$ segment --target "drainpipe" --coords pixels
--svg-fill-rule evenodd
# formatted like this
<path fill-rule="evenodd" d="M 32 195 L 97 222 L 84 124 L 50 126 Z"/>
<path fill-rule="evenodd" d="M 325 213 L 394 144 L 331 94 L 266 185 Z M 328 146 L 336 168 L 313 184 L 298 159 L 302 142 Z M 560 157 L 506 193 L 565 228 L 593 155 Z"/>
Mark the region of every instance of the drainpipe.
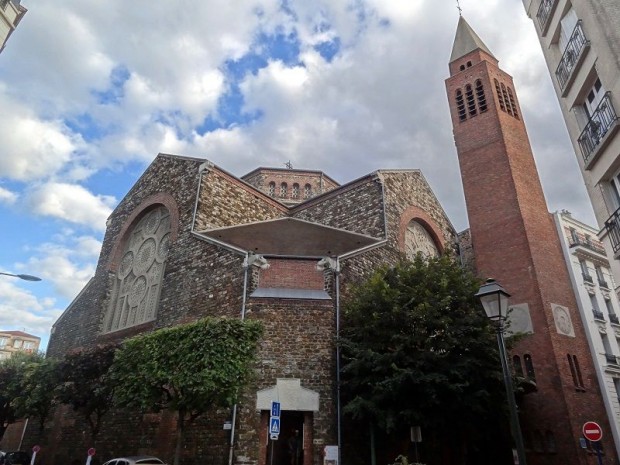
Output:
<path fill-rule="evenodd" d="M 340 282 L 339 278 L 340 272 L 340 264 L 338 256 L 336 259 L 336 265 L 334 270 L 336 294 L 336 372 L 337 394 L 337 434 L 338 456 L 338 465 L 342 465 L 341 458 L 341 393 L 340 370 L 340 347 L 339 343 L 340 329 Z"/>
<path fill-rule="evenodd" d="M 240 317 L 241 321 L 244 321 L 246 311 L 247 291 L 250 268 L 255 264 L 262 269 L 270 268 L 264 257 L 246 252 L 243 264 L 244 272 L 243 292 L 242 299 L 242 305 Z M 229 456 L 228 465 L 233 465 L 233 456 L 235 440 L 235 431 L 237 412 L 237 404 L 234 404 L 232 412 L 231 430 L 231 434 L 229 450 Z"/>
<path fill-rule="evenodd" d="M 243 262 L 244 274 L 243 288 L 241 313 L 240 317 L 242 321 L 245 319 L 246 297 L 249 269 L 250 268 L 249 261 L 249 252 L 247 252 Z M 237 404 L 234 404 L 232 411 L 231 432 L 229 451 L 228 465 L 232 465 L 233 463 L 234 448 L 235 442 L 235 431 L 237 411 Z"/>

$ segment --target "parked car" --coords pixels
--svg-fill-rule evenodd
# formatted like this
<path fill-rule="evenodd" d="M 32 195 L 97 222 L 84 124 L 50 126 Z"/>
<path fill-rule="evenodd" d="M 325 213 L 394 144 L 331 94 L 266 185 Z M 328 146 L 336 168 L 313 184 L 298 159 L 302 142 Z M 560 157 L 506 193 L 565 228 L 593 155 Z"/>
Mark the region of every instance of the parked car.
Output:
<path fill-rule="evenodd" d="M 104 463 L 103 465 L 165 465 L 165 462 L 156 457 L 150 456 L 127 456 L 129 457 L 124 457 L 112 459 Z"/>
<path fill-rule="evenodd" d="M 21 451 L 9 451 L 4 453 L 4 454 L 0 459 L 0 465 L 30 465 L 31 460 L 30 456 L 27 452 Z"/>

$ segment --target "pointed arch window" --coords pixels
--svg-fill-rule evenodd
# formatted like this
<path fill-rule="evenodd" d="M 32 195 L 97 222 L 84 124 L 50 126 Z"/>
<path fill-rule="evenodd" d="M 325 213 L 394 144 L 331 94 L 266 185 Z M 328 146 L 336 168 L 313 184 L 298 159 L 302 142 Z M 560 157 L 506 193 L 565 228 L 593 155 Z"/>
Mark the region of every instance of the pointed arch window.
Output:
<path fill-rule="evenodd" d="M 532 381 L 536 381 L 536 379 L 534 367 L 532 358 L 530 354 L 525 354 L 523 358 L 527 377 L 529 379 Z"/>
<path fill-rule="evenodd" d="M 520 377 L 524 377 L 523 367 L 521 362 L 521 358 L 517 355 L 513 355 L 513 368 L 516 375 Z"/>
<path fill-rule="evenodd" d="M 104 321 L 104 332 L 110 332 L 141 324 L 155 319 L 164 271 L 164 267 L 170 244 L 171 228 L 170 212 L 163 205 L 159 205 L 148 211 L 126 235 L 126 241 L 118 269 L 115 274 L 110 301 Z"/>

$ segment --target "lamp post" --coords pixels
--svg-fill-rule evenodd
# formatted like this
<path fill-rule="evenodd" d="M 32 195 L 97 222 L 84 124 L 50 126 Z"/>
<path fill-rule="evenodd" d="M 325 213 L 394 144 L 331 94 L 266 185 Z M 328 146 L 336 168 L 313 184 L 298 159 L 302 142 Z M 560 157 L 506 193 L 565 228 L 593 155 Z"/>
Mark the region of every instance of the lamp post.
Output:
<path fill-rule="evenodd" d="M 507 318 L 508 304 L 508 299 L 510 296 L 501 285 L 493 279 L 489 279 L 480 288 L 475 296 L 479 299 L 483 306 L 487 316 L 495 325 L 503 372 L 505 386 L 510 413 L 510 419 L 512 435 L 516 446 L 518 460 L 520 465 L 526 465 L 526 459 L 524 445 L 518 415 L 511 374 L 508 363 L 503 333 L 504 333 L 504 322 Z"/>
<path fill-rule="evenodd" d="M 10 273 L 0 272 L 0 275 L 4 275 L 14 277 L 16 277 L 23 280 L 30 281 L 41 281 L 41 278 L 35 276 L 24 274 L 14 274 Z"/>

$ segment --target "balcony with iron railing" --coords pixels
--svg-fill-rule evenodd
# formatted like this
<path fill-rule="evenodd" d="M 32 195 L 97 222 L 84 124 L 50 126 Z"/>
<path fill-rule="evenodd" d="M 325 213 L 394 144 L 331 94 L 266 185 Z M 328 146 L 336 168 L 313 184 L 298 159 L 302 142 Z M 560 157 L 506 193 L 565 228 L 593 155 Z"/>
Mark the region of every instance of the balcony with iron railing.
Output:
<path fill-rule="evenodd" d="M 582 275 L 584 282 L 588 283 L 593 284 L 593 278 L 591 275 L 582 272 Z"/>
<path fill-rule="evenodd" d="M 609 286 L 606 280 L 604 279 L 599 278 L 598 281 L 600 287 L 607 289 L 609 289 Z"/>
<path fill-rule="evenodd" d="M 614 365 L 618 365 L 618 357 L 612 354 L 606 353 L 605 354 L 605 358 L 608 364 Z"/>
<path fill-rule="evenodd" d="M 592 310 L 594 318 L 601 321 L 605 321 L 605 318 L 603 313 L 602 312 L 595 309 Z"/>
<path fill-rule="evenodd" d="M 611 243 L 614 256 L 617 255 L 620 250 L 620 207 L 605 221 L 604 228 L 606 231 Z"/>
<path fill-rule="evenodd" d="M 592 164 L 618 128 L 618 118 L 611 99 L 611 92 L 606 92 L 600 103 L 592 114 L 587 124 L 578 139 L 578 142 L 583 156 L 586 170 Z"/>
<path fill-rule="evenodd" d="M 550 22 L 552 16 L 556 6 L 557 6 L 558 0 L 542 0 L 538 9 L 536 16 L 537 17 L 542 36 L 546 35 Z"/>
<path fill-rule="evenodd" d="M 620 321 L 615 313 L 610 313 L 609 316 L 609 321 L 613 324 L 620 325 Z"/>
<path fill-rule="evenodd" d="M 597 241 L 593 241 L 590 239 L 579 237 L 572 237 L 569 242 L 569 248 L 582 247 L 589 251 L 594 252 L 600 256 L 606 256 L 606 252 L 603 245 Z"/>
<path fill-rule="evenodd" d="M 585 55 L 585 51 L 589 48 L 590 43 L 586 38 L 583 29 L 581 20 L 579 20 L 576 25 L 567 44 L 555 73 L 562 92 L 562 96 L 565 96 L 573 81 L 577 70 L 582 60 Z"/>

